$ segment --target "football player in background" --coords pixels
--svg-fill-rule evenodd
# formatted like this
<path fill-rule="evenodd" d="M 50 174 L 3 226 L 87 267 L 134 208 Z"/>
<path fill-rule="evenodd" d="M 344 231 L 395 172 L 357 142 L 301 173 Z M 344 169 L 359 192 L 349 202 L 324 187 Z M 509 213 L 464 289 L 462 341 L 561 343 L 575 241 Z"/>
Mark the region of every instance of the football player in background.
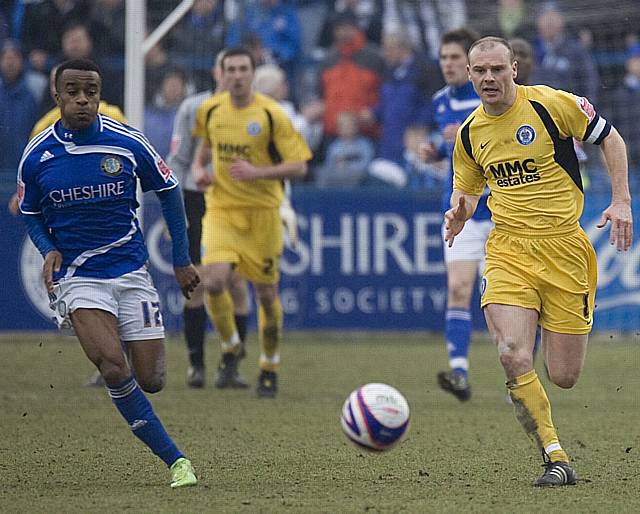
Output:
<path fill-rule="evenodd" d="M 18 170 L 18 187 L 20 206 L 31 239 L 44 258 L 43 278 L 61 327 L 71 325 L 86 355 L 101 373 L 112 401 L 135 435 L 170 468 L 172 488 L 198 484 L 192 466 L 167 433 L 143 391 L 156 394 L 165 384 L 164 331 L 157 292 L 146 267 L 148 253 L 136 215 L 136 186 L 139 179 L 143 191 L 156 191 L 172 239 L 173 261 L 176 279 L 185 296 L 189 296 L 199 282 L 199 275 L 189 259 L 183 204 L 178 183 L 171 171 L 141 133 L 98 113 L 102 81 L 98 68 L 91 60 L 77 59 L 62 63 L 55 72 L 55 97 L 62 119 L 38 134 L 25 148 Z"/>
<path fill-rule="evenodd" d="M 205 195 L 195 182 L 191 172 L 197 141 L 193 134 L 198 107 L 208 98 L 225 90 L 220 65 L 224 50 L 217 55 L 215 64 L 211 72 L 217 88 L 213 91 L 206 91 L 188 97 L 181 104 L 175 118 L 170 154 L 167 159 L 169 165 L 179 179 L 183 191 L 185 208 L 187 219 L 187 232 L 189 240 L 189 251 L 192 262 L 199 268 L 201 261 L 202 218 L 205 212 Z M 183 311 L 184 333 L 188 350 L 189 366 L 187 373 L 187 383 L 189 387 L 198 388 L 204 387 L 205 375 L 204 345 L 207 321 L 207 315 L 204 304 L 204 289 L 201 283 L 186 302 Z M 237 273 L 233 272 L 230 277 L 229 290 L 234 306 L 234 318 L 241 344 L 240 356 L 244 356 L 247 331 L 249 300 L 247 282 Z M 246 388 L 249 384 L 237 373 L 226 380 L 220 380 L 220 372 L 216 378 L 216 387 Z M 222 360 L 219 367 L 223 366 Z"/>
<path fill-rule="evenodd" d="M 530 79 L 532 75 L 535 61 L 534 60 L 533 46 L 529 42 L 521 38 L 514 38 L 509 40 L 509 42 L 513 50 L 515 59 L 518 63 L 517 76 L 515 79 L 515 83 L 521 85 L 530 85 Z"/>
<path fill-rule="evenodd" d="M 259 305 L 258 314 L 260 349 L 260 373 L 256 392 L 259 397 L 275 397 L 278 389 L 277 372 L 280 361 L 280 345 L 282 338 L 283 312 L 278 292 L 280 259 L 283 248 L 283 234 L 279 210 L 283 196 L 282 179 L 305 176 L 311 151 L 277 102 L 251 90 L 256 66 L 252 56 L 246 49 L 232 49 L 226 52 L 222 60 L 222 74 L 227 91 L 204 102 L 198 110 L 195 135 L 202 138 L 196 151 L 194 170 L 197 185 L 209 186 L 206 193 L 207 207 L 203 223 L 203 240 L 204 252 L 202 272 L 210 315 L 221 339 L 224 367 L 220 369 L 219 378 L 223 380 L 236 374 L 241 345 L 233 317 L 233 305 L 228 290 L 229 277 L 234 268 L 254 284 Z M 216 176 L 213 183 L 206 166 L 211 159 Z"/>
<path fill-rule="evenodd" d="M 518 421 L 542 453 L 546 470 L 533 484 L 537 486 L 563 486 L 577 483 L 577 475 L 565 450 L 561 445 L 552 419 L 550 402 L 533 366 L 536 325 L 542 326 L 542 349 L 550 380 L 559 387 L 567 389 L 575 385 L 582 371 L 592 324 L 597 275 L 597 263 L 594 248 L 579 224 L 584 202 L 583 188 L 572 138 L 600 146 L 611 178 L 612 201 L 602 214 L 598 227 L 611 223 L 610 244 L 625 252 L 632 243 L 633 225 L 625 143 L 615 128 L 599 115 L 586 98 L 543 86 L 519 86 L 515 84 L 517 65 L 511 46 L 502 38 L 484 37 L 473 44 L 469 52 L 469 76 L 483 104 L 469 116 L 458 132 L 454 152 L 454 190 L 451 197 L 451 208 L 445 213 L 445 241 L 453 247 L 488 185 L 491 191 L 489 206 L 495 226 L 488 240 L 481 304 L 491 336 L 496 344 Z"/>
<path fill-rule="evenodd" d="M 486 240 L 492 227 L 489 211 L 486 204 L 487 196 L 483 195 L 473 218 L 467 224 L 455 247 L 444 246 L 444 256 L 447 269 L 447 307 L 445 317 L 445 341 L 448 354 L 449 370 L 438 372 L 437 379 L 440 387 L 462 401 L 468 401 L 472 395 L 468 377 L 469 364 L 468 355 L 472 332 L 471 302 L 478 275 L 482 272 Z M 446 158 L 451 160 L 457 131 L 461 124 L 480 103 L 480 99 L 474 90 L 467 73 L 467 51 L 477 38 L 476 34 L 466 29 L 459 29 L 443 34 L 440 50 L 440 67 L 447 85 L 433 96 L 432 107 L 434 121 L 437 125 L 439 144 L 430 143 L 423 148 L 422 156 L 427 162 Z M 452 179 L 448 179 L 443 194 L 443 212 L 447 210 L 452 189 Z"/>

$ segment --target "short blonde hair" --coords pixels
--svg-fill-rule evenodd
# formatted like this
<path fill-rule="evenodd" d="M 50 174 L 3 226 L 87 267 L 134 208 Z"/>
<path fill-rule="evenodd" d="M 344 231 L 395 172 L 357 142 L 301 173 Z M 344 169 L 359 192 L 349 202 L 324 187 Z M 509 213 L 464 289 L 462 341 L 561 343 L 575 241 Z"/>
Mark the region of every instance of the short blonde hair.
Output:
<path fill-rule="evenodd" d="M 489 50 L 493 48 L 498 45 L 502 45 L 508 50 L 508 54 L 510 63 L 513 63 L 515 60 L 514 52 L 512 46 L 506 39 L 494 36 L 487 36 L 479 39 L 472 44 L 469 49 L 468 54 L 469 58 L 471 53 L 475 48 L 479 48 L 481 50 Z"/>
<path fill-rule="evenodd" d="M 254 81 L 254 89 L 258 92 L 272 97 L 276 92 L 279 86 L 286 80 L 286 76 L 283 70 L 278 66 L 274 64 L 265 64 L 258 67 L 255 72 Z"/>

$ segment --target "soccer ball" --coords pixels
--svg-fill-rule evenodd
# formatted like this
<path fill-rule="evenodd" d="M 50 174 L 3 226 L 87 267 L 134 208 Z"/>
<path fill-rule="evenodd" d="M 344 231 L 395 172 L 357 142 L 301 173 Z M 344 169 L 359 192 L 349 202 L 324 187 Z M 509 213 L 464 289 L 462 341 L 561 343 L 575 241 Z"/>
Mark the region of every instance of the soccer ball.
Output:
<path fill-rule="evenodd" d="M 410 420 L 410 411 L 408 403 L 403 395 L 396 389 L 386 384 L 378 383 L 370 383 L 360 387 L 352 392 L 346 400 L 343 406 L 341 418 L 341 426 L 347 438 L 355 444 L 366 449 L 379 451 L 386 450 L 403 440 L 408 431 Z"/>

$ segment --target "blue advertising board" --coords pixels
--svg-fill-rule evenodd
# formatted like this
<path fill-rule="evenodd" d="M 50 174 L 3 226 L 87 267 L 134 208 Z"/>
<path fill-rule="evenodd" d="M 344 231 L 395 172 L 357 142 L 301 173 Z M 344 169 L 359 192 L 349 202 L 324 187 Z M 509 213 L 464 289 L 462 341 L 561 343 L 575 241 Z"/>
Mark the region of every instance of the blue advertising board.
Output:
<path fill-rule="evenodd" d="M 366 190 L 358 192 L 310 192 L 301 194 L 294 203 L 300 215 L 301 244 L 295 250 L 287 249 L 282 260 L 282 295 L 290 326 L 309 328 L 349 328 L 402 330 L 413 329 L 440 330 L 443 325 L 446 296 L 446 279 L 441 236 L 442 217 L 439 198 L 397 192 L 375 193 Z M 479 310 L 475 318 L 482 322 Z"/>
<path fill-rule="evenodd" d="M 308 329 L 442 330 L 446 300 L 445 267 L 442 258 L 440 199 L 411 193 L 379 190 L 343 191 L 321 191 L 309 189 L 294 192 L 294 204 L 299 215 L 300 244 L 294 249 L 286 249 L 281 262 L 282 278 L 280 287 L 287 328 Z M 596 229 L 596 224 L 609 199 L 605 196 L 587 195 L 582 223 L 596 248 L 599 264 L 599 286 L 596 299 L 595 330 L 640 330 L 640 243 L 636 242 L 630 252 L 620 253 L 609 245 L 608 230 Z M 3 248 L 0 258 L 0 331 L 51 329 L 47 298 L 41 279 L 41 259 L 29 241 L 20 222 L 3 210 L 0 214 Z M 173 278 L 169 244 L 166 237 L 158 203 L 152 195 L 147 195 L 144 212 L 145 235 L 149 249 L 151 270 L 162 301 L 165 324 L 170 333 L 181 330 L 182 295 Z M 476 328 L 485 327 L 475 296 L 474 303 L 474 321 Z M 640 203 L 635 202 L 635 213 L 640 212 Z"/>

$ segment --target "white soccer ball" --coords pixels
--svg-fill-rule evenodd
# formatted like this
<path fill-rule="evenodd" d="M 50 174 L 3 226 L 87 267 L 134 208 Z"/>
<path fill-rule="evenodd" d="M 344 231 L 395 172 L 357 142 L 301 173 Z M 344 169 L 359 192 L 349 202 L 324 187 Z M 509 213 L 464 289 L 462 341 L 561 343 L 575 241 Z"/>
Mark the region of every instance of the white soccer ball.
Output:
<path fill-rule="evenodd" d="M 410 411 L 408 403 L 404 396 L 396 389 L 386 384 L 378 383 L 370 383 L 360 387 L 352 392 L 344 403 L 341 418 L 341 426 L 347 438 L 355 444 L 370 450 L 382 451 L 390 448 L 404 439 L 408 431 L 410 423 Z"/>

